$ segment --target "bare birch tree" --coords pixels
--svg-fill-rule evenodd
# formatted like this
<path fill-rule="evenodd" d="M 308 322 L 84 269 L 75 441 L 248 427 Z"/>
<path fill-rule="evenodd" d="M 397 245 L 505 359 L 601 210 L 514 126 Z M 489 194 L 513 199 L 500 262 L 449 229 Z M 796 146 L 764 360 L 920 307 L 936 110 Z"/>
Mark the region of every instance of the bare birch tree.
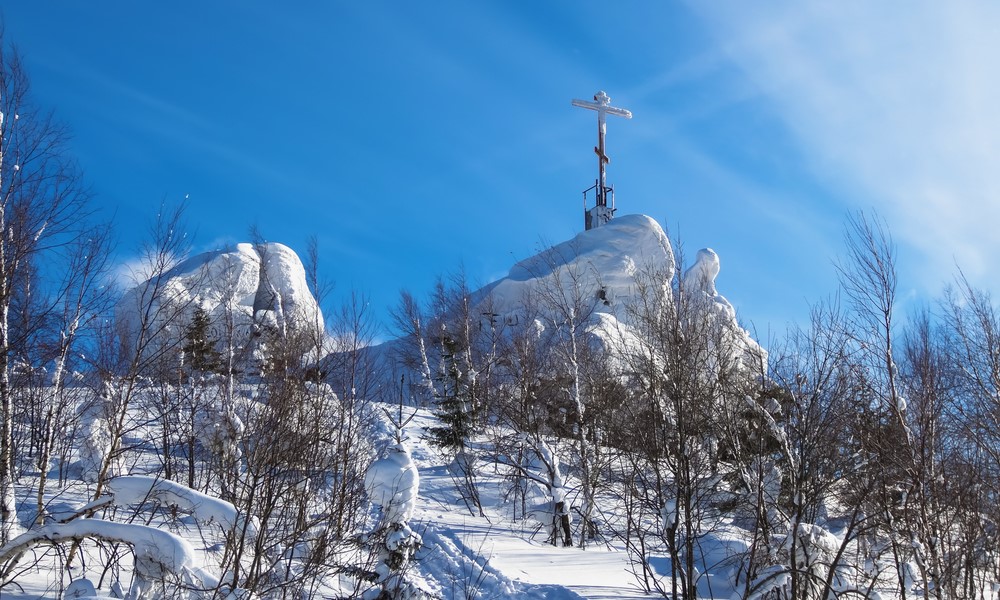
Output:
<path fill-rule="evenodd" d="M 68 131 L 56 122 L 51 114 L 37 108 L 29 94 L 29 80 L 19 54 L 0 39 L 0 542 L 7 541 L 15 526 L 14 489 L 16 475 L 15 450 L 13 438 L 13 395 L 11 378 L 12 358 L 16 350 L 16 341 L 12 334 L 11 312 L 17 293 L 17 285 L 43 256 L 56 251 L 79 236 L 86 221 L 88 193 L 81 184 L 80 173 L 68 153 Z"/>

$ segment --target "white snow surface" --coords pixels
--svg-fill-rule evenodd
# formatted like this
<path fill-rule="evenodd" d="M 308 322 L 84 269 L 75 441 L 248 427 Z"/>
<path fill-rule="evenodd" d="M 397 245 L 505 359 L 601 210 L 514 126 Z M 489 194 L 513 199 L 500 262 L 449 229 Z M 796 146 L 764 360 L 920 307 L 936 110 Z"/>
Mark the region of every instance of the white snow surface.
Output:
<path fill-rule="evenodd" d="M 546 544 L 547 533 L 536 520 L 510 521 L 510 502 L 505 496 L 506 483 L 481 464 L 478 485 L 487 515 L 481 517 L 465 509 L 448 466 L 451 460 L 428 442 L 427 429 L 440 425 L 429 409 L 419 409 L 405 427 L 406 447 L 395 447 L 368 472 L 369 490 L 378 489 L 383 502 L 399 494 L 400 505 L 406 505 L 408 528 L 422 537 L 423 545 L 410 569 L 416 581 L 442 599 L 471 597 L 544 599 L 560 600 L 638 598 L 651 597 L 639 589 L 628 555 L 615 539 L 597 542 L 584 550 Z M 211 587 L 216 582 L 202 565 L 207 565 L 204 542 L 196 531 L 181 532 L 187 540 L 164 529 L 80 518 L 67 524 L 53 524 L 31 530 L 33 538 L 53 540 L 92 535 L 129 542 L 142 562 L 139 574 L 151 581 L 164 571 L 177 572 L 197 586 Z M 198 507 L 200 516 L 226 514 L 226 507 L 200 501 L 201 496 L 173 483 L 151 484 L 149 477 L 127 477 L 112 480 L 117 504 L 140 503 L 152 486 L 154 494 L 183 497 Z M 29 588 L 24 595 L 10 587 L 9 594 L 14 600 L 37 600 L 53 596 L 35 591 L 49 589 L 29 579 L 21 582 Z M 732 552 L 724 539 L 706 538 L 703 546 L 713 563 Z M 568 500 L 574 502 L 576 485 L 571 476 L 564 482 Z M 658 572 L 663 575 L 667 557 L 653 556 Z M 733 590 L 716 588 L 716 597 L 726 597 Z M 409 494 L 419 480 L 419 494 Z M 82 582 L 74 590 L 87 588 Z"/>
<path fill-rule="evenodd" d="M 413 564 L 414 575 L 442 598 L 462 598 L 466 597 L 548 599 L 556 600 L 645 598 L 629 569 L 628 555 L 620 549 L 596 544 L 585 550 L 546 544 L 547 532 L 534 520 L 512 523 L 504 516 L 510 509 L 503 497 L 503 482 L 488 477 L 478 482 L 487 516 L 481 517 L 466 510 L 448 465 L 451 459 L 428 442 L 427 429 L 439 424 L 430 410 L 416 410 L 404 431 L 411 463 L 419 473 L 420 487 L 408 525 L 423 538 L 423 547 Z M 393 474 L 398 472 L 393 461 L 377 468 L 380 478 L 387 483 L 397 481 Z"/>

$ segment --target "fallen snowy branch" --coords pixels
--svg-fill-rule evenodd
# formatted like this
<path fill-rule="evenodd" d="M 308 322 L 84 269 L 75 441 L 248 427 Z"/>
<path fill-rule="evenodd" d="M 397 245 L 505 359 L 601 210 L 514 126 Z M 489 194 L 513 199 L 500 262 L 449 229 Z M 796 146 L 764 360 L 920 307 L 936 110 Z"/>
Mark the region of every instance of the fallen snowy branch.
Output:
<path fill-rule="evenodd" d="M 145 582 L 163 581 L 169 577 L 174 577 L 184 584 L 204 588 L 216 588 L 219 582 L 196 565 L 194 550 L 186 540 L 170 532 L 142 525 L 117 523 L 96 519 L 79 519 L 68 523 L 54 523 L 34 529 L 15 538 L 0 549 L 0 565 L 9 565 L 16 562 L 21 556 L 36 546 L 89 539 L 112 543 L 122 543 L 131 547 L 135 557 L 135 573 Z M 4 568 L 2 580 L 11 572 L 9 566 Z"/>
<path fill-rule="evenodd" d="M 97 500 L 89 503 L 69 515 L 62 518 L 58 519 L 57 523 L 67 523 L 81 517 L 90 517 L 96 512 L 112 504 L 114 500 L 111 496 L 103 496 Z"/>

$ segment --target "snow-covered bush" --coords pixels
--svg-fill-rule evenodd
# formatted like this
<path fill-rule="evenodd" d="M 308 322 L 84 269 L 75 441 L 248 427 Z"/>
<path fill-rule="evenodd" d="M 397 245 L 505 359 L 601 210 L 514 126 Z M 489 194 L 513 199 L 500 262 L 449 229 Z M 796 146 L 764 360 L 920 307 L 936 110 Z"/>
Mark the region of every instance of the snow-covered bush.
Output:
<path fill-rule="evenodd" d="M 0 548 L 0 585 L 5 584 L 22 558 L 39 546 L 58 544 L 77 545 L 83 540 L 90 540 L 100 544 L 124 544 L 132 550 L 134 578 L 127 597 L 137 600 L 160 598 L 173 598 L 179 600 L 199 600 L 218 597 L 219 590 L 224 591 L 222 597 L 248 599 L 253 596 L 241 590 L 224 587 L 200 559 L 189 541 L 177 534 L 159 527 L 94 518 L 77 518 L 64 523 L 56 522 L 30 530 Z M 140 512 L 150 512 L 159 507 L 168 507 L 193 516 L 202 536 L 212 537 L 204 528 L 214 523 L 222 527 L 224 533 L 240 526 L 254 534 L 258 526 L 255 521 L 245 522 L 232 504 L 167 480 L 137 476 L 112 478 L 105 488 L 109 495 L 79 510 L 77 515 L 105 507 L 131 508 Z M 79 579 L 67 589 L 66 597 L 87 597 L 78 595 L 93 591 L 93 583 Z"/>
<path fill-rule="evenodd" d="M 420 598 L 425 594 L 406 577 L 407 568 L 421 546 L 422 540 L 420 535 L 411 529 L 408 522 L 413 516 L 419 488 L 419 475 L 405 442 L 399 441 L 387 447 L 387 456 L 372 463 L 365 475 L 365 483 L 371 502 L 381 508 L 381 516 L 377 526 L 368 539 L 376 548 L 377 559 L 374 569 L 374 581 L 378 586 L 365 593 L 364 597 L 369 600 L 391 598 Z"/>
<path fill-rule="evenodd" d="M 217 472 L 223 498 L 232 499 L 234 483 L 242 453 L 240 444 L 245 431 L 245 425 L 232 405 L 223 398 L 216 398 L 195 414 L 194 434 L 199 443 L 207 452 L 207 460 Z"/>
<path fill-rule="evenodd" d="M 749 598 L 755 600 L 760 599 L 789 600 L 793 598 L 818 599 L 826 597 L 826 588 L 829 574 L 841 544 L 838 538 L 819 525 L 800 523 L 785 536 L 777 551 L 783 564 L 775 565 L 762 570 L 750 587 L 751 593 Z"/>
<path fill-rule="evenodd" d="M 105 393 L 94 397 L 89 401 L 82 404 L 79 410 L 80 427 L 79 446 L 79 466 L 82 480 L 92 483 L 97 482 L 104 460 L 112 445 L 112 434 L 109 419 L 110 402 L 109 395 Z"/>

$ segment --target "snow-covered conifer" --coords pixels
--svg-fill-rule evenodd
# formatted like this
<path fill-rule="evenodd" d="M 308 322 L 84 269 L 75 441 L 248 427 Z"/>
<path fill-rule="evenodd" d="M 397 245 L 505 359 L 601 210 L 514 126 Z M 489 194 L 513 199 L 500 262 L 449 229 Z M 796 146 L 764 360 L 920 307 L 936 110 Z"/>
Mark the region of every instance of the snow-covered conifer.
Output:
<path fill-rule="evenodd" d="M 421 546 L 422 540 L 420 535 L 412 530 L 408 522 L 413 517 L 419 486 L 419 474 L 404 440 L 399 440 L 387 448 L 385 457 L 375 461 L 366 472 L 365 481 L 370 500 L 381 509 L 381 517 L 377 528 L 369 537 L 377 547 L 377 557 L 374 569 L 375 586 L 365 594 L 365 599 L 405 599 L 422 597 L 422 593 L 407 577 L 407 568 Z"/>

